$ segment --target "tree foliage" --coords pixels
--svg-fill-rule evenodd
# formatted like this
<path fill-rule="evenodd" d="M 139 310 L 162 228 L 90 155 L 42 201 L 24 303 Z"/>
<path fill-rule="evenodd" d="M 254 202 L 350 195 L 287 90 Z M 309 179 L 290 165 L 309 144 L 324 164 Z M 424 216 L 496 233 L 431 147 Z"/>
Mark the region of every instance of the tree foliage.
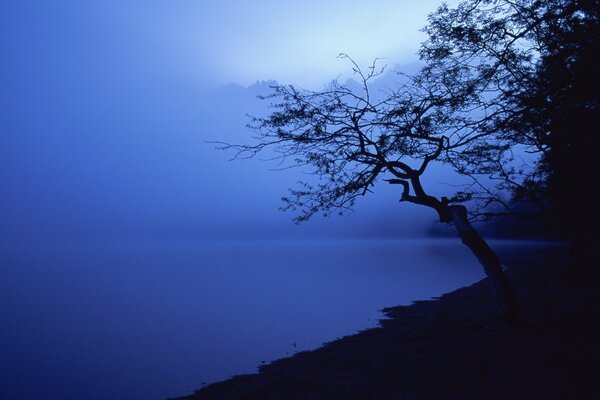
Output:
<path fill-rule="evenodd" d="M 560 230 L 572 231 L 590 225 L 589 218 L 593 216 L 598 197 L 594 185 L 598 168 L 598 158 L 595 154 L 595 145 L 598 128 L 600 78 L 597 71 L 597 57 L 600 52 L 600 1 L 591 0 L 572 2 L 569 14 L 548 27 L 544 38 L 545 46 L 536 69 L 536 79 L 530 91 L 520 96 L 519 103 L 524 110 L 514 125 L 514 130 L 538 145 L 543 155 L 539 167 L 544 173 L 544 194 L 548 197 Z"/>
<path fill-rule="evenodd" d="M 538 206 L 550 206 L 556 215 L 564 214 L 564 210 L 582 205 L 583 196 L 578 195 L 590 187 L 593 155 L 592 137 L 597 129 L 596 115 L 598 111 L 598 75 L 595 70 L 595 59 L 598 53 L 598 12 L 600 5 L 597 0 L 561 0 L 539 1 L 474 0 L 462 2 L 455 10 L 444 6 L 430 16 L 430 23 L 425 30 L 430 36 L 421 49 L 421 58 L 427 63 L 422 73 L 428 81 L 444 82 L 449 71 L 460 70 L 464 77 L 459 83 L 466 86 L 475 86 L 480 92 L 491 91 L 485 102 L 496 110 L 497 114 L 484 129 L 496 131 L 515 146 L 524 146 L 528 151 L 540 154 L 539 162 L 529 174 L 516 179 L 515 168 L 506 173 L 498 166 L 501 178 L 507 183 L 518 201 L 531 200 Z"/>

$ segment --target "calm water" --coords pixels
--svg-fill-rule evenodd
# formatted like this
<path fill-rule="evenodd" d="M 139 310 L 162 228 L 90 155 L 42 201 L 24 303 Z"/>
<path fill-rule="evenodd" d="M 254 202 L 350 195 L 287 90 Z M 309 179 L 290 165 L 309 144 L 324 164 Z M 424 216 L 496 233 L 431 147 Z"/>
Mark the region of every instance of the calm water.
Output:
<path fill-rule="evenodd" d="M 456 240 L 347 240 L 343 241 L 288 241 L 218 242 L 173 241 L 71 242 L 0 244 L 0 399 L 158 399 L 190 393 L 203 384 L 221 380 L 235 374 L 254 372 L 260 363 L 316 347 L 325 342 L 377 324 L 380 308 L 432 297 L 481 279 L 483 275 L 473 256 Z M 514 242 L 494 246 L 516 246 Z"/>

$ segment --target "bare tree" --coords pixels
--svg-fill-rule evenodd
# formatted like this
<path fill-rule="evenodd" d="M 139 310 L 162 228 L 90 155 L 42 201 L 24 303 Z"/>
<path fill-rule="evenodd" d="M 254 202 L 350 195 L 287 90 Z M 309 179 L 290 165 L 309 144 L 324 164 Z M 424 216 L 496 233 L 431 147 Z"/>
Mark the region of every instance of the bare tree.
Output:
<path fill-rule="evenodd" d="M 296 222 L 306 221 L 316 213 L 343 213 L 351 210 L 357 198 L 370 192 L 372 187 L 381 180 L 401 187 L 400 201 L 413 203 L 431 208 L 437 212 L 441 222 L 452 222 L 464 244 L 470 248 L 482 265 L 492 284 L 501 315 L 507 318 L 515 318 L 517 312 L 514 294 L 503 272 L 499 258 L 470 223 L 466 207 L 453 199 L 432 197 L 424 188 L 421 179 L 433 161 L 444 162 L 459 168 L 462 163 L 481 161 L 491 163 L 500 162 L 507 147 L 503 141 L 491 141 L 489 133 L 483 134 L 477 129 L 478 122 L 469 117 L 469 107 L 478 103 L 470 92 L 440 94 L 437 88 L 432 88 L 416 78 L 407 78 L 406 82 L 394 90 L 374 95 L 371 88 L 373 80 L 384 72 L 373 63 L 365 72 L 347 56 L 341 55 L 352 63 L 361 88 L 357 91 L 335 81 L 319 92 L 303 90 L 293 86 L 273 86 L 273 93 L 265 98 L 271 100 L 275 111 L 265 118 L 253 118 L 251 126 L 256 134 L 254 144 L 238 145 L 227 144 L 222 147 L 236 151 L 236 157 L 252 157 L 268 148 L 272 148 L 280 162 L 288 167 L 308 166 L 318 178 L 317 184 L 303 183 L 283 198 L 285 209 L 297 212 Z"/>

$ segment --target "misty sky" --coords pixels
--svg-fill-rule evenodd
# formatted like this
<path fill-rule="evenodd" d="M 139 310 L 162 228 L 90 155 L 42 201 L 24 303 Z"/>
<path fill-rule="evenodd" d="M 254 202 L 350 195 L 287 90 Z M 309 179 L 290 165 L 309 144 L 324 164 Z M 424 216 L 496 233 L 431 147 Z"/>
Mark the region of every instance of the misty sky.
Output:
<path fill-rule="evenodd" d="M 269 79 L 315 88 L 339 75 L 348 76 L 348 65 L 335 57 L 341 52 L 348 53 L 362 65 L 379 56 L 389 65 L 413 63 L 427 13 L 434 10 L 439 1 L 403 2 L 387 0 L 365 2 L 351 1 L 113 1 L 92 2 L 72 0 L 48 1 L 6 1 L 0 4 L 0 84 L 0 180 L 3 190 L 0 199 L 0 237 L 73 237 L 122 234 L 197 235 L 244 235 L 260 220 L 262 226 L 289 224 L 290 215 L 278 213 L 279 199 L 298 176 L 267 171 L 270 167 L 257 160 L 229 163 L 227 154 L 215 151 L 205 140 L 232 139 L 245 136 L 246 113 L 263 113 L 265 104 L 258 104 L 255 96 L 266 88 L 257 86 L 246 89 L 229 83 L 247 86 L 258 80 Z M 397 193 L 383 187 L 354 217 L 353 228 L 387 235 L 388 228 L 380 223 L 397 216 Z M 344 223 L 316 221 L 312 229 L 316 231 L 327 225 Z M 429 221 L 436 218 L 423 210 Z"/>
<path fill-rule="evenodd" d="M 132 7 L 123 19 L 142 18 L 161 44 L 173 51 L 175 57 L 186 61 L 177 67 L 184 73 L 200 79 L 206 78 L 197 74 L 207 73 L 211 80 L 248 84 L 260 79 L 275 79 L 281 82 L 317 86 L 348 69 L 335 56 L 341 52 L 347 53 L 360 62 L 365 64 L 378 57 L 385 58 L 389 64 L 411 62 L 423 36 L 419 31 L 424 24 L 427 13 L 439 5 L 439 0 L 428 0 L 417 2 L 378 0 L 369 2 L 336 0 L 332 1 L 302 0 L 285 1 L 265 0 L 248 2 L 229 0 L 209 2 L 173 2 Z M 122 13 L 118 8 L 112 8 L 113 15 Z"/>

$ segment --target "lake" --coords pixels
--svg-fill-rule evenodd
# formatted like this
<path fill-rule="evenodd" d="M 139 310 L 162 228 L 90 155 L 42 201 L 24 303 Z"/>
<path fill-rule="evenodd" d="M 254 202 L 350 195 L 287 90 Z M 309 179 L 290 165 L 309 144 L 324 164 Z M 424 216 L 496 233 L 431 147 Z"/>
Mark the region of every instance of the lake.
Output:
<path fill-rule="evenodd" d="M 482 279 L 483 273 L 476 260 L 458 239 L 380 239 L 376 240 L 216 241 L 17 242 L 0 244 L 0 399 L 157 399 L 188 394 L 202 386 L 238 374 L 255 372 L 261 363 L 317 347 L 323 343 L 377 325 L 381 308 L 430 298 Z M 528 242 L 492 242 L 492 247 L 525 246 Z"/>

